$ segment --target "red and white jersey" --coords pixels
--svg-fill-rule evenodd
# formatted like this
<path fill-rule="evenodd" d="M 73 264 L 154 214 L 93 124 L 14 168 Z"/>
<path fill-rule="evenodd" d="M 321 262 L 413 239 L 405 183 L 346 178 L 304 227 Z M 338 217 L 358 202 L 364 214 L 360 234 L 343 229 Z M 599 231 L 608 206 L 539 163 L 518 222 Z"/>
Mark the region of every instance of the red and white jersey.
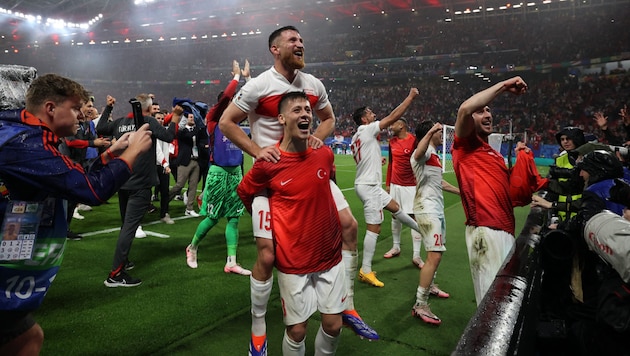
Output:
<path fill-rule="evenodd" d="M 264 188 L 268 188 L 272 228 L 276 253 L 275 265 L 282 272 L 292 274 L 306 274 L 330 269 L 341 261 L 341 229 L 337 209 L 331 191 L 329 179 L 332 173 L 334 156 L 330 148 L 323 147 L 319 149 L 308 148 L 306 152 L 296 153 L 281 151 L 282 159 L 276 163 L 258 160 L 244 177 L 236 190 L 246 206 L 251 212 L 251 204 L 256 194 Z"/>
<path fill-rule="evenodd" d="M 502 156 L 487 143 L 474 134 L 465 138 L 455 137 L 452 151 L 454 170 L 459 184 L 462 202 L 466 217 L 466 226 L 488 227 L 497 230 L 501 230 L 514 235 L 515 229 L 515 219 L 511 199 L 509 193 L 509 173 Z"/>
<path fill-rule="evenodd" d="M 377 137 L 381 131 L 378 120 L 368 124 L 359 126 L 351 141 L 351 147 L 354 157 L 356 165 L 356 171 L 355 184 L 382 185 L 382 169 L 381 148 Z"/>
<path fill-rule="evenodd" d="M 416 194 L 414 200 L 413 214 L 432 214 L 440 216 L 444 216 L 444 202 L 442 186 L 442 166 L 438 155 L 435 148 L 431 145 L 429 145 L 424 155 L 419 160 L 415 160 L 412 154 L 410 159 L 410 163 L 416 178 Z"/>
<path fill-rule="evenodd" d="M 282 95 L 292 91 L 304 91 L 308 97 L 313 111 L 321 110 L 329 104 L 327 92 L 321 81 L 312 75 L 297 70 L 297 74 L 292 84 L 272 67 L 256 77 L 247 82 L 234 97 L 233 102 L 237 107 L 248 114 L 252 141 L 261 147 L 265 147 L 276 144 L 281 138 L 283 133 L 283 128 L 278 122 L 278 105 Z"/>
<path fill-rule="evenodd" d="M 389 150 L 390 160 L 387 169 L 386 185 L 395 184 L 401 186 L 416 186 L 416 181 L 413 169 L 410 163 L 410 159 L 415 148 L 415 136 L 409 133 L 403 140 L 397 137 L 392 137 L 389 142 Z"/>

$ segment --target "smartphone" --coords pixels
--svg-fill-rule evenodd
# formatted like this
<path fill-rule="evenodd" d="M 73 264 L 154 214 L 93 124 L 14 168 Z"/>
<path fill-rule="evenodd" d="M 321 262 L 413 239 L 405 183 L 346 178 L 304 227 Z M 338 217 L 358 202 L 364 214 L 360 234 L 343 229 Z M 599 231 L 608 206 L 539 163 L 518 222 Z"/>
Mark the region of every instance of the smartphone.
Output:
<path fill-rule="evenodd" d="M 142 113 L 142 109 L 141 104 L 137 99 L 133 98 L 129 100 L 129 102 L 132 107 L 132 111 L 134 119 L 135 129 L 138 130 L 145 122 L 144 117 Z"/>

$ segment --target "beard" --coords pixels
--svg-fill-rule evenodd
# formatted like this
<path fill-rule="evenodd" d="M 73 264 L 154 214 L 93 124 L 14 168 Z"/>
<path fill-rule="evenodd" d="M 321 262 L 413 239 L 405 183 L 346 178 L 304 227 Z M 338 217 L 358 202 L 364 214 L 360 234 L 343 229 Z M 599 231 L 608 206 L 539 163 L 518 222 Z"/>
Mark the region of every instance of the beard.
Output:
<path fill-rule="evenodd" d="M 282 62 L 287 68 L 296 69 L 301 69 L 305 67 L 305 64 L 304 57 L 301 57 L 301 59 L 296 59 L 292 52 L 290 55 L 285 57 Z"/>

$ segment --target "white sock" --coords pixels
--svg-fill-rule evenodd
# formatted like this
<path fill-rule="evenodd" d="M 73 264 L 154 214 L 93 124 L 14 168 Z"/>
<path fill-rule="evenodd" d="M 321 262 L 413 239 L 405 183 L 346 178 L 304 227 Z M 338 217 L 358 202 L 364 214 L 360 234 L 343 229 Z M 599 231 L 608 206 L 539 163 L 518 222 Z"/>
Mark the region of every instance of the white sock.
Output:
<path fill-rule="evenodd" d="M 420 232 L 417 222 L 407 214 L 402 211 L 400 208 L 397 212 L 393 213 L 392 214 L 404 225 L 409 227 L 414 230 Z"/>
<path fill-rule="evenodd" d="M 285 330 L 282 345 L 282 350 L 283 356 L 301 356 L 305 355 L 305 339 L 300 342 L 296 342 L 291 339 L 287 334 L 286 329 Z"/>
<path fill-rule="evenodd" d="M 397 219 L 393 219 L 392 217 L 391 224 L 391 228 L 393 244 L 393 248 L 400 250 L 401 237 L 402 223 Z"/>
<path fill-rule="evenodd" d="M 372 262 L 376 247 L 377 240 L 379 235 L 366 229 L 366 234 L 364 239 L 363 250 L 362 269 L 364 273 L 368 273 L 372 272 Z"/>
<path fill-rule="evenodd" d="M 346 281 L 347 297 L 345 302 L 346 304 L 346 310 L 351 310 L 355 309 L 354 304 L 353 298 L 354 294 L 354 287 L 355 277 L 357 273 L 358 253 L 355 251 L 342 250 L 342 259 L 344 263 Z"/>
<path fill-rule="evenodd" d="M 273 283 L 273 275 L 269 280 L 262 282 L 250 277 L 251 308 L 252 320 L 252 335 L 261 336 L 266 334 L 266 327 L 265 316 L 267 309 L 267 304 L 271 294 Z"/>
<path fill-rule="evenodd" d="M 227 263 L 226 263 L 228 267 L 232 267 L 236 265 L 236 256 L 228 256 L 227 259 Z"/>
<path fill-rule="evenodd" d="M 315 339 L 315 356 L 334 355 L 336 351 L 339 341 L 339 335 L 335 337 L 329 335 L 325 332 L 320 324 L 318 332 Z"/>
<path fill-rule="evenodd" d="M 418 286 L 416 296 L 416 305 L 424 305 L 428 304 L 428 300 L 430 292 L 430 288 L 426 288 L 426 289 L 420 286 Z"/>
<path fill-rule="evenodd" d="M 420 257 L 422 239 L 422 235 L 418 232 L 414 230 L 411 231 L 411 232 L 413 248 L 413 257 Z"/>

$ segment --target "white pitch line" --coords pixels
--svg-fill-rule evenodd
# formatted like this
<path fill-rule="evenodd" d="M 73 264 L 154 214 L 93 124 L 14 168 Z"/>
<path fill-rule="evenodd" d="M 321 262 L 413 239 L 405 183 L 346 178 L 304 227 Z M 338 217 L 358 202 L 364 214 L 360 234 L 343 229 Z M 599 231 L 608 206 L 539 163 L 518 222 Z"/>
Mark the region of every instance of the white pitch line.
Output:
<path fill-rule="evenodd" d="M 91 232 L 81 233 L 82 236 L 93 236 L 102 234 L 106 234 L 118 231 L 120 231 L 120 227 L 115 228 L 110 228 Z M 158 237 L 165 238 L 169 237 L 168 235 L 164 235 L 159 233 L 145 230 L 146 234 Z M 157 220 L 141 225 L 144 226 L 149 226 L 163 223 L 159 220 Z M 173 218 L 173 220 L 180 220 L 194 218 L 189 216 L 182 216 Z"/>

